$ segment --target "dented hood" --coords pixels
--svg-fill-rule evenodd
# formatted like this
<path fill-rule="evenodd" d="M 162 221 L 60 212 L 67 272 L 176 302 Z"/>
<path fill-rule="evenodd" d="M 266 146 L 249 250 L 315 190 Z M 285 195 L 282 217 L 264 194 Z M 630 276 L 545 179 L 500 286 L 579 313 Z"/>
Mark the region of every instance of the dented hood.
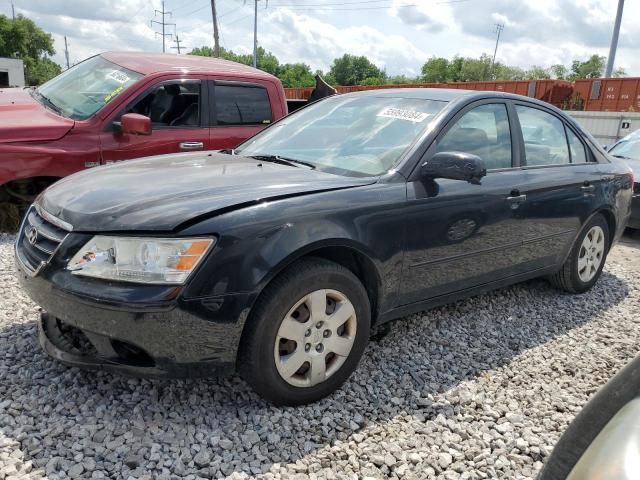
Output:
<path fill-rule="evenodd" d="M 28 141 L 50 141 L 59 139 L 66 135 L 74 125 L 74 121 L 60 116 L 47 109 L 32 97 L 29 89 L 15 88 L 1 88 L 0 93 L 0 143 Z"/>
<path fill-rule="evenodd" d="M 260 161 L 249 158 L 216 153 L 199 152 L 150 157 L 92 169 L 67 177 L 53 185 L 42 194 L 38 201 L 47 212 L 72 225 L 74 231 L 170 231 L 187 221 L 205 215 L 214 215 L 271 199 L 309 194 L 315 192 L 359 186 L 373 183 L 375 179 L 345 177 L 308 169 Z"/>

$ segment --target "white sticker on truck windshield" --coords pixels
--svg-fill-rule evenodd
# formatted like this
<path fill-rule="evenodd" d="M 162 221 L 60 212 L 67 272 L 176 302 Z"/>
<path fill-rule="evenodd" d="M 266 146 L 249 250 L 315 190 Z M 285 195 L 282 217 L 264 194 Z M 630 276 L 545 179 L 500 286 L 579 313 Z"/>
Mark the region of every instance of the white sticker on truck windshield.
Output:
<path fill-rule="evenodd" d="M 405 120 L 418 123 L 423 121 L 431 115 L 421 112 L 390 107 L 384 110 L 377 115 L 378 116 L 403 120 Z"/>
<path fill-rule="evenodd" d="M 126 83 L 129 79 L 129 78 L 125 73 L 115 70 L 107 74 L 107 78 L 109 78 L 117 82 L 122 84 Z"/>

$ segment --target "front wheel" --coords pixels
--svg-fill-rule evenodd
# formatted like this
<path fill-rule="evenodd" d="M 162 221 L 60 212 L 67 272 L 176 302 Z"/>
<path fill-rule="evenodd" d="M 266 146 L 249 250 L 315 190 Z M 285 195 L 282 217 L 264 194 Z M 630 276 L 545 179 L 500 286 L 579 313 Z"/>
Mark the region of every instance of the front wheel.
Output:
<path fill-rule="evenodd" d="M 582 293 L 590 289 L 596 282 L 600 276 L 607 256 L 610 242 L 608 225 L 604 217 L 600 214 L 596 214 L 583 228 L 561 270 L 550 277 L 551 283 L 555 286 L 571 293 Z"/>
<path fill-rule="evenodd" d="M 320 259 L 304 259 L 283 272 L 267 287 L 255 305 L 247 324 L 238 359 L 238 369 L 245 380 L 262 396 L 279 405 L 298 405 L 316 401 L 337 390 L 356 368 L 368 341 L 370 325 L 370 305 L 366 290 L 356 276 L 343 266 Z"/>

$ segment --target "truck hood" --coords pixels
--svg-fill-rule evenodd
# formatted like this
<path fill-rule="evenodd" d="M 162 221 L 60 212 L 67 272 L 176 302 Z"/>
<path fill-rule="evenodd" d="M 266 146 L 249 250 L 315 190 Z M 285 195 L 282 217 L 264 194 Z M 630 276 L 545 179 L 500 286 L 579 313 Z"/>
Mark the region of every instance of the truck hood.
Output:
<path fill-rule="evenodd" d="M 74 125 L 74 121 L 57 115 L 43 106 L 32 97 L 29 89 L 15 88 L 2 88 L 0 92 L 0 143 L 28 141 L 47 141 L 56 140 L 66 135 Z"/>
<path fill-rule="evenodd" d="M 101 231 L 173 231 L 185 222 L 200 217 L 214 216 L 232 210 L 279 198 L 310 194 L 316 192 L 373 184 L 377 179 L 340 176 L 309 169 L 259 161 L 249 158 L 212 152 L 196 152 L 150 157 L 92 169 L 69 176 L 48 188 L 37 201 L 45 211 L 70 224 L 74 231 L 94 232 Z"/>

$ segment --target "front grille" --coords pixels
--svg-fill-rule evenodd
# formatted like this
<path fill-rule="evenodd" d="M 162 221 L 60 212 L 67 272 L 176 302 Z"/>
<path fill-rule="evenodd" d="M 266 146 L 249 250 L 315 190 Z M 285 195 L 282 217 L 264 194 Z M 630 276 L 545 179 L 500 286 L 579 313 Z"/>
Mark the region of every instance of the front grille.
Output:
<path fill-rule="evenodd" d="M 49 262 L 56 251 L 58 247 L 67 235 L 69 231 L 45 219 L 43 215 L 39 214 L 36 208 L 31 207 L 28 211 L 24 220 L 16 245 L 16 251 L 19 259 L 26 269 L 35 274 L 45 265 Z"/>

